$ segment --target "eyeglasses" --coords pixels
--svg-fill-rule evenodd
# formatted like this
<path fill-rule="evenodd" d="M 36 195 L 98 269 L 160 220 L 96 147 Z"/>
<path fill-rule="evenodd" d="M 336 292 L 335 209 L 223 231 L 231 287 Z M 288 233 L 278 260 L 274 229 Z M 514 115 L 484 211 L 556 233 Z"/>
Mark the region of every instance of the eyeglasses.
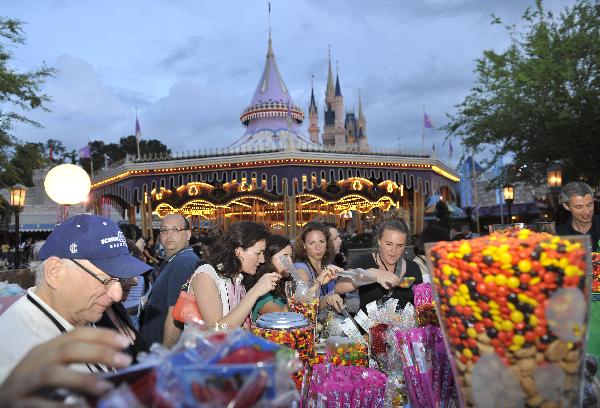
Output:
<path fill-rule="evenodd" d="M 111 283 L 118 282 L 121 286 L 125 286 L 129 279 L 119 278 L 106 278 L 102 277 L 84 266 L 72 258 L 71 261 L 87 273 L 93 277 L 101 283 L 107 288 L 108 288 Z"/>
<path fill-rule="evenodd" d="M 174 232 L 172 233 L 178 232 L 185 231 L 183 230 L 187 230 L 190 228 L 185 228 L 173 227 L 169 228 L 163 227 L 159 229 L 160 234 L 167 234 L 170 232 Z"/>

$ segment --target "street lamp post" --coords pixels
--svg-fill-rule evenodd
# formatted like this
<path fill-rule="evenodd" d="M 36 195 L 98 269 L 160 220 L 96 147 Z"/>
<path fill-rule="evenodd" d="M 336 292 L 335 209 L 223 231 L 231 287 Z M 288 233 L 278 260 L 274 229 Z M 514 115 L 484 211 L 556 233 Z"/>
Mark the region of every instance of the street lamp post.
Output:
<path fill-rule="evenodd" d="M 27 189 L 26 187 L 20 184 L 16 184 L 10 188 L 10 203 L 15 213 L 15 269 L 19 269 L 20 265 L 20 226 L 19 213 L 23 210 L 25 203 L 25 197 Z"/>
<path fill-rule="evenodd" d="M 560 165 L 555 163 L 548 168 L 547 173 L 547 184 L 550 191 L 552 201 L 552 205 L 554 214 L 554 220 L 557 225 L 559 224 L 560 207 L 559 196 L 561 190 L 562 184 L 562 169 Z"/>
<path fill-rule="evenodd" d="M 509 223 L 513 222 L 512 221 L 512 205 L 514 198 L 514 186 L 509 184 L 503 187 L 503 197 L 505 202 L 506 202 L 508 209 L 508 213 Z"/>

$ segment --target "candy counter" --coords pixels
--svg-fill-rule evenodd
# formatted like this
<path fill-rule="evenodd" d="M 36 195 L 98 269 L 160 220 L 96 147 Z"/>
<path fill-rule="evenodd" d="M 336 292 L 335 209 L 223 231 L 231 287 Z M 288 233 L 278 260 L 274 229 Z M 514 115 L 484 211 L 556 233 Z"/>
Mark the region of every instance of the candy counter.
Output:
<path fill-rule="evenodd" d="M 586 241 L 580 237 L 561 237 L 514 228 L 476 239 L 429 244 L 427 248 L 433 282 L 413 286 L 414 302 L 401 309 L 394 298 L 371 303 L 354 316 L 321 315 L 315 325 L 317 300 L 310 286 L 297 285 L 303 292 L 291 291 L 288 302 L 298 312 L 268 313 L 258 318 L 249 333 L 240 329 L 228 332 L 202 332 L 186 327 L 186 336 L 172 352 L 160 351 L 153 376 L 147 378 L 132 389 L 153 389 L 151 400 L 160 400 L 166 408 L 182 406 L 171 401 L 182 401 L 191 406 L 209 407 L 231 405 L 248 398 L 263 407 L 406 407 L 414 408 L 511 406 L 555 408 L 592 404 L 599 388 L 590 388 L 584 401 L 583 385 L 590 382 L 596 367 L 585 361 L 588 331 L 595 332 L 593 296 L 600 286 L 589 279 L 594 264 L 594 281 L 600 273 L 600 257 L 588 255 Z M 593 340 L 589 342 L 589 352 L 596 352 Z M 589 369 L 584 378 L 584 365 Z"/>

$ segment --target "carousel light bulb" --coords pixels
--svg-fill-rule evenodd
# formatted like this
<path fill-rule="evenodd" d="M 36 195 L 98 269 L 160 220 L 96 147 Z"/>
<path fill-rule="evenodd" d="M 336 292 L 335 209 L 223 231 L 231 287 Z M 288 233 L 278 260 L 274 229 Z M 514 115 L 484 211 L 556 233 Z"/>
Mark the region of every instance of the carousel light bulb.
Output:
<path fill-rule="evenodd" d="M 48 196 L 57 203 L 63 205 L 71 205 L 80 203 L 87 199 L 89 193 L 91 188 L 91 181 L 89 175 L 81 167 L 71 164 L 62 164 L 51 169 L 46 176 L 44 182 L 44 188 Z"/>

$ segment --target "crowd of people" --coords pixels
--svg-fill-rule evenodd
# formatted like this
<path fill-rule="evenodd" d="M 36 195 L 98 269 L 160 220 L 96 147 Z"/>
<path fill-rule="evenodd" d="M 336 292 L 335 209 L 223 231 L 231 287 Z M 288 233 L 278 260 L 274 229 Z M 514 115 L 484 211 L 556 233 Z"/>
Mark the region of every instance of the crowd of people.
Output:
<path fill-rule="evenodd" d="M 452 239 L 450 231 L 435 223 L 427 226 L 414 242 L 414 259 L 408 259 L 406 248 L 411 235 L 407 224 L 401 219 L 393 218 L 380 222 L 374 234 L 373 250 L 349 261 L 340 249 L 341 239 L 336 226 L 314 221 L 306 223 L 294 241 L 271 232 L 262 224 L 246 221 L 231 224 L 206 252 L 198 253 L 190 243 L 192 236 L 189 221 L 181 214 L 171 214 L 162 218 L 158 238 L 164 251 L 164 260 L 159 258 L 151 241 L 143 239 L 140 228 L 127 224 L 118 226 L 107 218 L 94 215 L 79 215 L 69 218 L 56 227 L 40 249 L 37 262 L 32 265 L 36 275 L 36 285 L 0 316 L 0 326 L 4 335 L 0 340 L 0 407 L 39 401 L 62 400 L 66 394 L 57 391 L 66 388 L 84 395 L 98 396 L 113 386 L 96 374 L 114 370 L 136 361 L 137 354 L 146 350 L 155 342 L 170 347 L 178 342 L 183 326 L 173 318 L 173 310 L 181 291 L 193 292 L 205 326 L 222 328 L 249 327 L 261 314 L 287 310 L 285 283 L 292 279 L 288 265 L 292 264 L 300 279 L 314 286 L 319 295 L 319 309 L 342 312 L 354 297 L 361 309 L 371 302 L 391 297 L 399 300 L 399 308 L 413 301 L 412 288 L 401 288 L 402 277 L 413 277 L 415 284 L 430 281 L 424 249 L 426 243 Z M 573 215 L 566 224 L 558 228 L 558 233 L 591 235 L 594 250 L 598 250 L 600 238 L 600 223 L 593 210 L 593 192 L 586 184 L 577 182 L 565 185 L 561 198 L 562 204 Z M 350 279 L 338 276 L 342 269 L 366 269 L 376 282 L 360 285 Z"/>

